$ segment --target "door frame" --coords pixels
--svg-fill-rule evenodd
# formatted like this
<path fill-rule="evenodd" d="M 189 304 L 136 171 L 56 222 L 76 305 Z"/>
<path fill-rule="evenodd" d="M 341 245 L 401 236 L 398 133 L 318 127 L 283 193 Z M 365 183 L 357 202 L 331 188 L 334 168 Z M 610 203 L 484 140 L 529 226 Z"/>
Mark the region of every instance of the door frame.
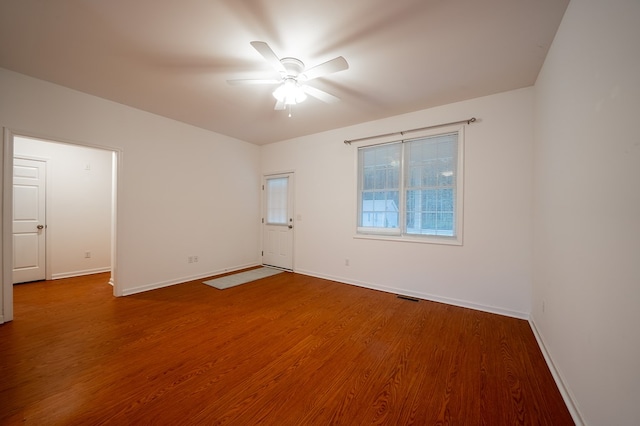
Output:
<path fill-rule="evenodd" d="M 267 173 L 263 173 L 261 184 L 262 191 L 261 192 L 261 204 L 260 217 L 262 218 L 260 226 L 260 249 L 262 254 L 264 251 L 264 228 L 266 224 L 265 221 L 266 197 L 266 180 L 270 177 L 281 175 L 291 175 L 290 199 L 289 201 L 291 208 L 291 216 L 293 220 L 291 258 L 292 265 L 291 272 L 295 272 L 295 253 L 296 239 L 295 224 L 296 220 L 295 211 L 295 170 L 285 170 L 283 171 L 273 172 Z M 260 259 L 260 264 L 263 265 L 263 257 L 261 254 Z"/>
<path fill-rule="evenodd" d="M 117 220 L 119 187 L 122 181 L 122 159 L 123 153 L 120 149 L 75 141 L 64 140 L 26 131 L 16 131 L 4 126 L 2 134 L 3 142 L 0 150 L 2 171 L 0 175 L 0 187 L 2 191 L 1 203 L 2 219 L 0 226 L 0 235 L 2 252 L 0 257 L 1 269 L 1 300 L 0 324 L 9 321 L 13 320 L 13 281 L 12 277 L 13 253 L 12 231 L 13 209 L 13 169 L 14 147 L 14 136 L 21 136 L 29 138 L 39 139 L 50 142 L 99 149 L 111 152 L 112 158 L 112 183 L 111 246 L 111 275 L 109 283 L 113 286 L 113 295 L 117 297 L 123 295 L 119 280 L 117 249 Z"/>
<path fill-rule="evenodd" d="M 26 155 L 20 155 L 12 156 L 13 160 L 20 159 L 44 162 L 45 164 L 45 206 L 50 206 L 51 204 L 49 187 L 51 189 L 51 179 L 49 171 L 50 166 L 48 158 Z M 50 258 L 50 250 L 51 244 L 49 235 L 45 232 L 45 280 L 52 280 L 52 274 L 51 268 L 49 260 Z M 45 209 L 45 226 L 47 226 L 51 223 L 50 218 L 49 209 Z M 13 196 L 11 197 L 12 203 L 12 212 L 13 210 Z M 11 183 L 13 189 L 13 180 Z M 21 135 L 12 135 L 15 136 L 23 136 Z M 13 179 L 13 173 L 11 178 Z"/>

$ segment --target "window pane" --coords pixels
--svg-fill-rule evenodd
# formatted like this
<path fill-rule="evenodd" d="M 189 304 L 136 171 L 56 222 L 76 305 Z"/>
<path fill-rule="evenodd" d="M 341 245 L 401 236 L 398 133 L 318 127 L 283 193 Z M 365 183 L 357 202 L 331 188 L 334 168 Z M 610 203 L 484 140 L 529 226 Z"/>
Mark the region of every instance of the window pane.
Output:
<path fill-rule="evenodd" d="M 437 194 L 437 190 L 426 190 L 422 191 L 422 197 L 424 209 L 427 211 L 435 211 L 437 208 L 437 203 L 438 199 Z"/>
<path fill-rule="evenodd" d="M 387 191 L 383 192 L 364 193 L 361 203 L 361 213 L 359 226 L 366 227 L 397 228 L 399 219 L 398 198 L 398 191 Z"/>
<path fill-rule="evenodd" d="M 453 212 L 454 208 L 454 193 L 453 189 L 442 189 L 437 191 L 437 210 L 441 212 Z"/>
<path fill-rule="evenodd" d="M 373 228 L 399 228 L 399 197 L 401 144 L 397 143 L 387 145 L 359 148 L 359 213 L 358 226 Z"/>
<path fill-rule="evenodd" d="M 400 187 L 399 186 L 399 168 L 397 165 L 396 167 L 390 168 L 387 169 L 387 188 L 392 188 L 392 189 Z"/>
<path fill-rule="evenodd" d="M 368 167 L 364 169 L 363 185 L 363 189 L 365 190 L 369 190 L 374 188 L 375 176 L 375 169 L 372 167 Z"/>
<path fill-rule="evenodd" d="M 375 171 L 375 189 L 385 189 L 386 187 L 386 170 L 380 168 Z"/>
<path fill-rule="evenodd" d="M 266 182 L 266 198 L 267 208 L 266 221 L 268 224 L 285 225 L 287 224 L 288 191 L 288 177 L 283 177 L 281 178 L 269 178 Z"/>
<path fill-rule="evenodd" d="M 438 185 L 438 181 L 439 175 L 438 169 L 436 161 L 430 160 L 425 160 L 422 164 L 422 169 L 423 177 L 422 182 L 417 185 L 426 186 L 434 186 Z"/>
<path fill-rule="evenodd" d="M 410 165 L 405 175 L 406 197 L 405 201 L 407 234 L 434 235 L 442 235 L 453 236 L 455 232 L 455 196 L 457 149 L 457 133 L 415 140 L 406 142 L 405 154 L 405 164 Z"/>

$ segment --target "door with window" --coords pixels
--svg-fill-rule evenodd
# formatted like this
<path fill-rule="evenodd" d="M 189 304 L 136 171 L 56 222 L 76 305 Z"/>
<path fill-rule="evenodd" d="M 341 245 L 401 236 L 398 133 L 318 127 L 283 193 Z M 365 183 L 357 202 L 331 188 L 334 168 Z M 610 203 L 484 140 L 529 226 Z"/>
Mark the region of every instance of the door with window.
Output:
<path fill-rule="evenodd" d="M 19 283 L 40 280 L 44 280 L 46 275 L 45 258 L 45 246 L 46 230 L 45 215 L 46 209 L 45 204 L 46 162 L 28 159 L 15 158 L 13 166 L 13 283 Z"/>
<path fill-rule="evenodd" d="M 262 263 L 266 266 L 272 266 L 293 271 L 293 239 L 294 233 L 293 210 L 293 173 L 265 176 L 263 187 L 264 199 L 263 226 L 263 240 Z"/>

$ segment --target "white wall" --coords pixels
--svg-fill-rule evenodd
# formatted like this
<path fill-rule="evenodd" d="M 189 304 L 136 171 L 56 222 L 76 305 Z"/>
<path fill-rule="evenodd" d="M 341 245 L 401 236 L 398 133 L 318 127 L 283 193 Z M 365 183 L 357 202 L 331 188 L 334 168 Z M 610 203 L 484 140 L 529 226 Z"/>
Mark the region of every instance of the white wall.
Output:
<path fill-rule="evenodd" d="M 46 232 L 47 244 L 47 271 L 53 279 L 99 272 L 109 271 L 111 267 L 112 165 L 112 153 L 108 151 L 68 144 L 53 143 L 25 137 L 14 137 L 14 156 L 24 156 L 47 160 L 47 228 Z M 90 258 L 84 257 L 87 250 L 92 254 Z"/>
<path fill-rule="evenodd" d="M 531 311 L 531 320 L 586 425 L 640 425 L 640 334 L 636 328 L 640 321 L 640 190 L 640 142 L 634 125 L 640 108 L 640 3 L 636 0 L 572 0 L 535 87 L 463 102 L 269 145 L 262 148 L 14 73 L 0 69 L 0 125 L 46 137 L 121 150 L 118 215 L 118 283 L 125 294 L 259 262 L 259 174 L 295 170 L 296 186 L 295 270 L 302 273 L 524 317 Z M 343 140 L 473 117 L 481 119 L 466 129 L 464 243 L 463 247 L 354 239 L 356 200 L 355 148 L 343 145 Z M 199 264 L 186 264 L 189 255 L 199 255 Z"/>
<path fill-rule="evenodd" d="M 0 68 L 0 126 L 42 138 L 90 145 L 120 151 L 117 214 L 117 288 L 123 295 L 259 263 L 259 147 L 244 142 L 12 72 Z M 199 263 L 187 264 L 187 258 L 194 255 L 199 257 Z"/>
<path fill-rule="evenodd" d="M 640 110 L 640 3 L 636 0 L 572 0 L 536 84 L 534 242 L 533 321 L 561 377 L 587 425 L 640 425 L 640 234 L 640 138 L 636 124 Z"/>
<path fill-rule="evenodd" d="M 263 146 L 262 151 L 262 172 L 266 173 L 293 170 L 295 174 L 295 209 L 301 220 L 296 220 L 294 266 L 297 272 L 369 287 L 498 312 L 519 317 L 527 317 L 530 308 L 531 268 L 531 225 L 533 89 L 529 88 L 431 109 Z M 344 140 L 466 119 L 476 116 L 479 122 L 466 127 L 464 210 L 464 246 L 454 246 L 354 239 L 356 222 L 356 147 L 343 144 Z M 344 266 L 348 257 L 351 266 Z"/>

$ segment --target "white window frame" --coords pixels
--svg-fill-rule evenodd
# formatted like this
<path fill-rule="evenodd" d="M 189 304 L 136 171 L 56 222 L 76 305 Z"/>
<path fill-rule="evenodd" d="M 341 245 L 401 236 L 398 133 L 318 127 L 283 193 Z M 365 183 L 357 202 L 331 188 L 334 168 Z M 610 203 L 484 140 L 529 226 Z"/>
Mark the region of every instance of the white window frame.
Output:
<path fill-rule="evenodd" d="M 354 238 L 419 243 L 454 245 L 463 245 L 463 224 L 464 210 L 463 206 L 464 196 L 464 147 L 465 143 L 464 126 L 450 126 L 413 133 L 411 138 L 393 138 L 377 143 L 352 144 L 358 148 L 391 143 L 404 143 L 424 138 L 454 133 L 458 133 L 457 145 L 456 182 L 455 235 L 451 236 L 406 234 L 406 198 L 405 178 L 406 174 L 404 162 L 404 148 L 401 153 L 399 200 L 399 228 L 381 228 L 359 227 L 360 203 L 359 173 L 360 169 L 358 149 L 355 150 L 355 183 L 356 207 L 355 228 L 356 232 Z"/>

